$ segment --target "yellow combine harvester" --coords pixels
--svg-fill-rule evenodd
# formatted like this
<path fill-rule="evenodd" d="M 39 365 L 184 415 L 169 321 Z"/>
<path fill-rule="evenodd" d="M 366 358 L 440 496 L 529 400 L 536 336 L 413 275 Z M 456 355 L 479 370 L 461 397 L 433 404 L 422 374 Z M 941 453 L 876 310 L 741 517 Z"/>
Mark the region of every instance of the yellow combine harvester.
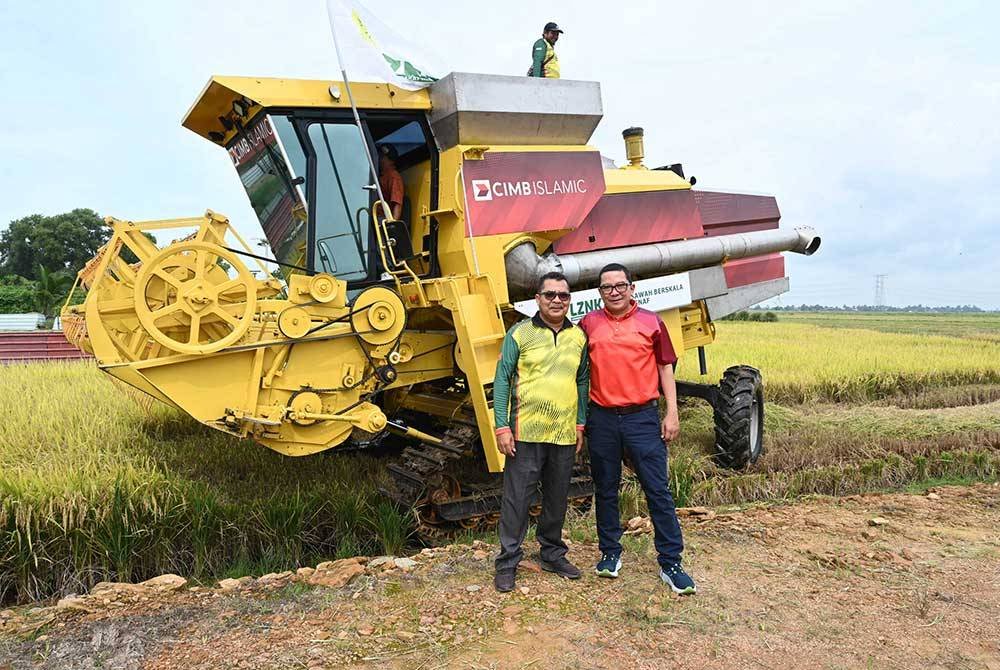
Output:
<path fill-rule="evenodd" d="M 95 356 L 100 369 L 218 430 L 255 440 L 287 456 L 303 456 L 334 448 L 374 446 L 390 436 L 407 444 L 389 465 L 388 495 L 417 509 L 425 535 L 452 523 L 471 528 L 494 520 L 500 505 L 496 474 L 503 468 L 492 425 L 491 384 L 505 330 L 532 310 L 535 281 L 545 270 L 560 269 L 575 288 L 572 319 L 595 307 L 598 270 L 609 261 L 625 262 L 637 276 L 638 301 L 661 314 L 679 354 L 696 349 L 704 375 L 704 347 L 715 339 L 713 320 L 788 290 L 781 251 L 813 254 L 820 240 L 811 229 L 780 230 L 774 198 L 692 190 L 679 164 L 651 170 L 643 166 L 642 129 L 624 131 L 628 165 L 618 168 L 587 144 L 603 112 L 597 83 L 453 73 L 427 89 L 414 92 L 372 82 L 351 85 L 361 122 L 357 126 L 341 82 L 214 77 L 186 116 L 183 126 L 227 150 L 263 228 L 270 254 L 262 257 L 242 239 L 224 216 L 208 211 L 204 217 L 147 222 L 107 219 L 114 235 L 78 276 L 88 293 L 84 304 L 63 309 L 68 339 Z M 728 369 L 719 385 L 679 383 L 679 393 L 707 399 L 715 408 L 718 463 L 741 468 L 762 453 L 763 403 L 760 374 L 750 366 Z M 369 159 L 390 144 L 406 189 L 402 212 L 396 221 L 378 199 Z M 575 472 L 571 496 L 582 501 L 591 495 L 589 474 Z M 175 240 L 160 250 L 146 234 Z M 273 275 L 264 261 L 278 263 Z"/>

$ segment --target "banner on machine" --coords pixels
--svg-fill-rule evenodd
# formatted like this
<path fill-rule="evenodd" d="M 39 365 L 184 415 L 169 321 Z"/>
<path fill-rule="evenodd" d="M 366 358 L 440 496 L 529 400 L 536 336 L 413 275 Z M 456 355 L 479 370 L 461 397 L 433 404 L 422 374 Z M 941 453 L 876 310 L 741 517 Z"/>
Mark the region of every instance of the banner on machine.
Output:
<path fill-rule="evenodd" d="M 592 151 L 555 152 L 551 151 L 497 152 L 487 151 L 481 159 L 463 161 L 462 169 L 467 212 L 472 236 L 484 236 L 515 232 L 574 230 L 603 195 L 605 188 L 603 166 L 599 152 Z"/>
<path fill-rule="evenodd" d="M 692 303 L 690 277 L 688 272 L 636 281 L 633 296 L 640 307 L 655 312 L 685 306 Z M 573 292 L 567 316 L 575 324 L 591 311 L 602 308 L 603 303 L 597 288 Z M 538 310 L 537 302 L 533 299 L 514 302 L 515 310 L 529 317 L 533 316 Z"/>
<path fill-rule="evenodd" d="M 351 81 L 383 81 L 408 90 L 424 88 L 438 79 L 435 73 L 441 72 L 414 43 L 394 31 L 365 8 L 361 3 L 349 0 L 327 0 L 327 8 L 332 34 L 341 61 L 340 65 L 347 73 Z"/>

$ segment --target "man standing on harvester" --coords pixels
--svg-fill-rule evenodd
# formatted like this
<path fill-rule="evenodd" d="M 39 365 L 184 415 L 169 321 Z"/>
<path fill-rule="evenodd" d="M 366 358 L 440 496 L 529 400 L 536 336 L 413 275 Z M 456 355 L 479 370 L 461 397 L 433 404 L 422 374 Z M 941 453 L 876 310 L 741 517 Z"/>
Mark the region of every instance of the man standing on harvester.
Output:
<path fill-rule="evenodd" d="M 589 380 L 586 335 L 567 318 L 571 294 L 566 277 L 555 271 L 541 276 L 535 298 L 540 311 L 533 317 L 516 324 L 505 334 L 493 386 L 494 412 L 498 448 L 505 456 L 499 537 L 501 550 L 495 561 L 495 587 L 500 593 L 514 590 L 516 569 L 523 556 L 522 545 L 527 532 L 531 499 L 541 480 L 542 492 L 542 510 L 537 523 L 536 536 L 540 545 L 540 564 L 542 569 L 570 579 L 580 579 L 581 571 L 566 559 L 567 547 L 562 536 L 573 465 L 582 448 Z"/>
<path fill-rule="evenodd" d="M 542 37 L 534 43 L 532 53 L 532 65 L 528 72 L 528 76 L 559 79 L 560 75 L 559 63 L 554 46 L 563 32 L 555 22 L 549 22 L 544 26 Z"/>

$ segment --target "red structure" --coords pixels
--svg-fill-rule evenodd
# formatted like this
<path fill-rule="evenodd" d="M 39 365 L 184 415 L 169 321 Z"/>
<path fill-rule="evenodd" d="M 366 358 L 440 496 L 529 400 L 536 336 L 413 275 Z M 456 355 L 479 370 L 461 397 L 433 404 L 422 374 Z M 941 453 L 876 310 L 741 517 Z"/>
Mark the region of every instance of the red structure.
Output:
<path fill-rule="evenodd" d="M 93 357 L 83 352 L 67 341 L 63 333 L 56 331 L 15 331 L 13 332 L 0 332 L 0 363 L 13 363 L 60 360 L 88 359 Z"/>

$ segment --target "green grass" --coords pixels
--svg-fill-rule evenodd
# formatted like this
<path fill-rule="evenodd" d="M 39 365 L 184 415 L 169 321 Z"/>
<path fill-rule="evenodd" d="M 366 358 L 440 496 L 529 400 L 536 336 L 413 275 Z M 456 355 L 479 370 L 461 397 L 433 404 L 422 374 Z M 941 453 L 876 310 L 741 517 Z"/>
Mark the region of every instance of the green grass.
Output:
<path fill-rule="evenodd" d="M 931 478 L 911 482 L 902 488 L 904 492 L 911 493 L 924 493 L 933 488 L 943 486 L 968 486 L 981 480 L 970 476 L 948 476 Z"/>
<path fill-rule="evenodd" d="M 866 329 L 884 332 L 971 338 L 1000 342 L 1000 312 L 976 313 L 899 313 L 893 312 L 873 313 L 813 312 L 778 312 L 779 321 L 790 323 L 800 323 L 832 328 Z"/>

